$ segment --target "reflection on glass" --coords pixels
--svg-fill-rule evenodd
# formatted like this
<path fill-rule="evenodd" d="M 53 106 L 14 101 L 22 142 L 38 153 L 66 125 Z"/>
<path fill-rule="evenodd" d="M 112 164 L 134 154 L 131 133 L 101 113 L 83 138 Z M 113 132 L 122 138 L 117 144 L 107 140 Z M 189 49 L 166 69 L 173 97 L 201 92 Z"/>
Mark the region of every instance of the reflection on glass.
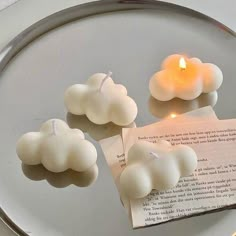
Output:
<path fill-rule="evenodd" d="M 171 113 L 170 116 L 172 118 L 176 118 L 177 114 L 175 113 Z"/>
<path fill-rule="evenodd" d="M 169 101 L 165 101 L 165 102 L 157 100 L 154 98 L 150 96 L 149 101 L 149 110 L 153 116 L 157 117 L 158 118 L 163 118 L 168 117 L 175 118 L 177 114 L 180 114 L 206 106 L 211 106 L 213 107 L 217 102 L 218 96 L 216 91 L 215 91 L 211 93 L 206 93 L 202 94 L 197 98 L 193 100 L 184 100 L 177 98 L 175 98 Z"/>
<path fill-rule="evenodd" d="M 84 172 L 77 172 L 72 170 L 68 170 L 64 172 L 58 173 L 54 173 L 49 171 L 41 165 L 30 166 L 28 165 L 22 164 L 22 170 L 26 177 L 34 181 L 47 180 L 49 184 L 57 188 L 63 188 L 73 184 L 80 187 L 86 187 L 93 183 L 97 178 L 98 174 L 98 169 L 97 165 L 95 165 L 88 170 Z"/>
<path fill-rule="evenodd" d="M 71 129 L 72 128 L 76 128 L 82 130 L 83 132 L 88 133 L 91 137 L 97 141 L 116 135 L 121 134 L 122 128 L 125 128 L 111 123 L 112 122 L 102 125 L 98 125 L 93 123 L 84 115 L 80 116 L 71 114 L 72 113 L 67 113 L 67 122 Z M 135 123 L 134 122 L 127 126 L 124 127 L 136 127 Z"/>

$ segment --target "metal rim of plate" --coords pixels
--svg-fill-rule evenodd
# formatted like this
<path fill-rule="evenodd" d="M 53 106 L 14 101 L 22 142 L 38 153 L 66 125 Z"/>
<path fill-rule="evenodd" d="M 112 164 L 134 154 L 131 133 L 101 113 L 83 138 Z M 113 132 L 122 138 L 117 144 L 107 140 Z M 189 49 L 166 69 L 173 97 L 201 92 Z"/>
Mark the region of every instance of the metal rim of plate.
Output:
<path fill-rule="evenodd" d="M 193 16 L 200 19 L 206 20 L 227 32 L 236 38 L 236 32 L 232 30 L 223 24 L 216 20 L 208 16 L 194 10 L 185 7 L 170 3 L 153 0 L 102 0 L 74 6 L 58 12 L 48 16 L 41 20 L 35 23 L 19 34 L 4 47 L 0 52 L 0 74 L 15 55 L 19 52 L 26 46 L 34 40 L 40 36 L 56 28 L 68 23 L 88 17 L 101 14 L 115 12 L 123 11 L 140 10 L 159 10 L 161 9 L 166 10 L 170 9 L 175 12 L 179 13 L 183 13 L 186 15 Z M 23 236 L 29 235 L 19 228 L 21 227 L 14 223 L 0 205 L 0 219 L 14 232 L 18 235 Z"/>

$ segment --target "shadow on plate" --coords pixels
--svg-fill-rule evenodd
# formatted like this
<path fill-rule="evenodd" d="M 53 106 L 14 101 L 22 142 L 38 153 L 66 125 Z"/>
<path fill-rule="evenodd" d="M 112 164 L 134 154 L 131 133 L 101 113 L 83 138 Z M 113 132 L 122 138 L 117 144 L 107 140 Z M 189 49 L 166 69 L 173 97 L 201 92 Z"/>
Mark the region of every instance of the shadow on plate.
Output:
<path fill-rule="evenodd" d="M 170 114 L 181 114 L 187 112 L 206 106 L 210 106 L 214 107 L 217 102 L 218 98 L 217 92 L 215 90 L 214 92 L 201 94 L 200 96 L 193 100 L 184 100 L 177 98 L 175 98 L 169 101 L 165 101 L 165 102 L 157 100 L 151 96 L 150 97 L 148 102 L 149 106 L 149 110 L 151 114 L 158 118 L 162 118 L 167 117 L 172 115 Z"/>
<path fill-rule="evenodd" d="M 25 176 L 30 179 L 34 181 L 48 180 L 47 181 L 48 183 L 57 188 L 63 188 L 73 184 L 79 187 L 86 187 L 90 185 L 97 179 L 98 173 L 98 169 L 97 165 L 95 165 L 88 170 L 89 171 L 81 172 L 77 172 L 72 170 L 68 170 L 64 172 L 58 173 L 54 173 L 49 171 L 42 165 L 29 166 L 29 165 L 22 164 L 22 169 Z"/>
<path fill-rule="evenodd" d="M 103 125 L 99 125 L 92 123 L 85 115 L 77 116 L 79 115 L 74 115 L 70 113 L 67 113 L 67 117 L 66 117 L 68 125 L 71 127 L 69 128 L 76 128 L 81 130 L 84 132 L 89 134 L 91 138 L 92 138 L 97 141 L 120 134 L 121 134 L 122 128 L 127 128 L 136 127 L 135 123 L 134 122 L 127 126 L 123 127 L 113 124 L 115 123 L 110 123 L 112 122 Z"/>

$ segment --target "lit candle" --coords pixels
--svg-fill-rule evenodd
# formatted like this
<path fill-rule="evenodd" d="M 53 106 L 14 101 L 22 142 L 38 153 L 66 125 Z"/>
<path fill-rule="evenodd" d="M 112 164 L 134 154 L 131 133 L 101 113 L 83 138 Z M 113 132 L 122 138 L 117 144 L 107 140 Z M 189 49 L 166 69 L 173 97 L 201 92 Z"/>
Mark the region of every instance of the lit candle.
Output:
<path fill-rule="evenodd" d="M 70 87 L 66 90 L 65 95 L 65 103 L 67 110 L 71 113 L 75 115 L 86 115 L 90 121 L 96 124 L 105 124 L 111 122 L 120 126 L 125 126 L 131 124 L 135 119 L 137 115 L 137 106 L 133 99 L 127 96 L 127 92 L 126 88 L 122 85 L 114 83 L 111 77 L 111 73 L 106 74 L 98 73 L 91 76 L 88 80 L 86 84 L 77 84 Z"/>
<path fill-rule="evenodd" d="M 169 142 L 162 140 L 157 143 L 152 143 L 145 141 L 139 141 L 132 146 L 128 152 L 127 165 L 124 170 L 121 174 L 120 179 L 120 184 L 122 189 L 126 194 L 130 198 L 136 199 L 146 197 L 153 189 L 158 190 L 167 190 L 176 186 L 181 176 L 186 176 L 191 175 L 197 167 L 197 158 L 196 154 L 193 149 L 188 146 L 184 145 L 180 145 L 172 146 Z"/>
<path fill-rule="evenodd" d="M 185 100 L 191 100 L 197 98 L 200 94 L 205 93 L 209 93 L 217 90 L 221 86 L 223 79 L 223 75 L 221 70 L 216 65 L 208 63 L 203 63 L 197 58 L 187 58 L 186 56 L 176 55 L 171 55 L 165 59 L 162 65 L 162 70 L 154 74 L 150 80 L 149 87 L 151 95 L 158 100 L 163 101 L 168 101 L 176 97 Z"/>
<path fill-rule="evenodd" d="M 64 121 L 55 119 L 43 123 L 41 127 L 39 132 L 31 132 L 25 134 L 18 140 L 16 150 L 19 157 L 24 164 L 29 165 L 36 165 L 41 164 L 48 170 L 54 172 L 62 172 L 71 169 L 75 171 L 82 172 L 88 171 L 91 168 L 96 165 L 97 155 L 96 149 L 92 143 L 85 139 L 84 135 L 82 131 L 78 129 L 70 129 L 68 125 Z"/>

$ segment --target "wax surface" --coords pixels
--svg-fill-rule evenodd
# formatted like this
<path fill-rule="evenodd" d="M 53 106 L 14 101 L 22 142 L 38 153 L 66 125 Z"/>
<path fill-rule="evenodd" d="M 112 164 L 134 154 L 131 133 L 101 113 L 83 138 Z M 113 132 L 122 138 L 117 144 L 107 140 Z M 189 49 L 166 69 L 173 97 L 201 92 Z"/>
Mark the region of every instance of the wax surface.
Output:
<path fill-rule="evenodd" d="M 186 145 L 182 145 L 172 146 L 169 142 L 162 140 L 157 143 L 152 143 L 145 141 L 139 141 L 132 146 L 129 151 L 128 154 L 127 166 L 121 174 L 120 179 L 120 183 L 122 190 L 126 193 L 128 197 L 133 199 L 142 198 L 148 195 L 153 189 L 160 190 L 167 190 L 176 186 L 181 176 L 187 176 L 193 173 L 197 166 L 197 158 L 196 154 L 193 149 Z"/>
<path fill-rule="evenodd" d="M 77 84 L 70 87 L 66 90 L 65 95 L 65 103 L 67 110 L 71 113 L 75 115 L 86 115 L 90 121 L 96 124 L 105 124 L 111 122 L 120 126 L 125 126 L 131 124 L 135 119 L 137 115 L 137 106 L 133 99 L 127 96 L 127 92 L 126 88 L 122 85 L 114 83 L 111 77 L 108 77 L 106 81 L 102 82 L 107 75 L 102 73 L 98 73 L 91 76 L 88 80 L 86 84 Z"/>
<path fill-rule="evenodd" d="M 78 129 L 70 129 L 68 125 L 64 121 L 57 119 L 52 119 L 42 124 L 39 132 L 32 132 L 24 134 L 17 142 L 16 150 L 19 157 L 24 164 L 29 165 L 36 165 L 41 164 L 48 170 L 54 172 L 62 172 L 68 169 L 71 169 L 75 171 L 82 172 L 86 171 L 93 167 L 96 163 L 97 157 L 97 153 L 96 149 L 92 143 L 85 139 L 82 131 Z"/>
<path fill-rule="evenodd" d="M 223 81 L 223 76 L 222 72 L 219 67 L 213 64 L 207 63 L 202 63 L 200 59 L 196 58 L 190 58 L 184 57 L 186 64 L 186 68 L 181 69 L 180 65 L 180 61 L 183 56 L 179 55 L 171 55 L 165 59 L 162 65 L 162 70 L 154 74 L 151 78 L 149 84 L 149 89 L 152 96 L 156 99 L 162 101 L 168 101 L 174 98 L 180 98 L 184 100 L 191 100 L 197 98 L 200 94 L 205 93 L 209 93 L 217 90 L 221 85 Z"/>

